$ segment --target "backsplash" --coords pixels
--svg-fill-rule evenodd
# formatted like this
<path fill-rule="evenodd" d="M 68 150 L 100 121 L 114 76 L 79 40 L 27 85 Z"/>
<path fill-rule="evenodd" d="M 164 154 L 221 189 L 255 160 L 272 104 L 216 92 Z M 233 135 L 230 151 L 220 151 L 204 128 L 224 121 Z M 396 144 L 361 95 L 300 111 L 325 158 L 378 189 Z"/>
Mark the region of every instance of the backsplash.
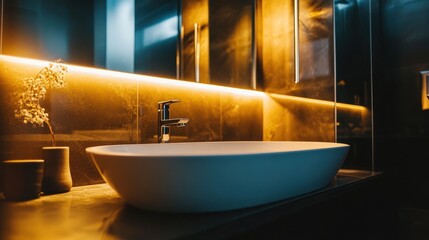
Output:
<path fill-rule="evenodd" d="M 94 69 L 69 66 L 66 78 L 68 83 L 64 89 L 54 90 L 43 106 L 48 110 L 57 140 L 57 145 L 65 145 L 70 147 L 71 168 L 74 185 L 82 185 L 103 182 L 85 151 L 86 147 L 98 145 L 133 143 L 157 143 L 157 101 L 179 98 L 182 102 L 171 106 L 171 117 L 186 117 L 191 120 L 186 127 L 180 128 L 171 127 L 172 142 L 199 141 L 254 140 L 263 140 L 262 115 L 262 94 L 243 91 L 235 93 L 231 90 L 226 92 L 206 85 L 191 84 L 174 80 L 159 79 L 136 75 Z M 14 107 L 13 94 L 16 93 L 20 78 L 33 76 L 49 63 L 41 61 L 21 61 L 21 59 L 1 56 L 0 84 L 2 93 L 1 104 L 3 108 L 1 117 L 4 124 L 0 137 L 5 148 L 1 153 L 1 159 L 40 158 L 41 147 L 51 145 L 47 128 L 34 127 L 29 124 L 23 124 L 14 118 Z"/>
<path fill-rule="evenodd" d="M 335 141 L 335 108 L 332 102 L 270 94 L 261 92 L 238 89 L 130 74 L 68 65 L 66 88 L 54 90 L 44 104 L 50 116 L 57 140 L 57 145 L 65 145 L 70 147 L 70 158 L 71 170 L 74 186 L 93 184 L 103 182 L 94 165 L 85 151 L 87 147 L 100 145 L 134 143 L 157 143 L 157 101 L 180 98 L 181 102 L 171 106 L 171 117 L 185 117 L 191 119 L 185 128 L 171 128 L 171 142 L 221 141 L 244 140 L 248 141 L 267 140 Z M 0 160 L 16 159 L 41 158 L 41 147 L 51 145 L 48 129 L 33 126 L 19 122 L 14 116 L 15 103 L 13 97 L 21 78 L 34 75 L 49 63 L 44 61 L 33 60 L 0 55 L 0 99 L 2 128 L 0 134 L 0 141 L 3 147 L 0 153 Z M 353 110 L 358 116 L 361 109 Z"/>

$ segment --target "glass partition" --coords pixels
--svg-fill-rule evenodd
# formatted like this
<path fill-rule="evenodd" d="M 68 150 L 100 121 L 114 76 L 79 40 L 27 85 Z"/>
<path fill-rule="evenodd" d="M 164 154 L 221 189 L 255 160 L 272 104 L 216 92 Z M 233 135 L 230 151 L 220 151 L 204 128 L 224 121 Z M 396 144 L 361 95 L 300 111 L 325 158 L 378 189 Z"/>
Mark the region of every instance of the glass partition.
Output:
<path fill-rule="evenodd" d="M 354 168 L 368 170 L 374 170 L 373 147 L 372 106 L 372 53 L 371 0 L 334 0 L 335 35 L 336 93 L 338 103 L 346 103 L 361 107 L 361 111 L 357 112 L 344 111 L 341 107 L 337 109 L 337 138 L 339 142 L 347 143 L 351 145 L 350 151 L 344 165 L 345 168 Z"/>

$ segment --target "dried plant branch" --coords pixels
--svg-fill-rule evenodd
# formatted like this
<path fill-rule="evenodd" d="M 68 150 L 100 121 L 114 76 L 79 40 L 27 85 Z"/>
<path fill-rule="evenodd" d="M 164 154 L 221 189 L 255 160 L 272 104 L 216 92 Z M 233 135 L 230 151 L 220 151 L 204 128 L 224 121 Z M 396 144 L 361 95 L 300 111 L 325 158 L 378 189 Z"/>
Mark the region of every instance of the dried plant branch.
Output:
<path fill-rule="evenodd" d="M 23 92 L 19 93 L 17 104 L 17 108 L 15 111 L 15 117 L 20 120 L 25 124 L 29 123 L 37 127 L 43 127 L 45 122 L 48 127 L 51 135 L 52 145 L 56 147 L 56 143 L 53 128 L 49 120 L 49 115 L 39 102 L 45 98 L 48 90 L 62 88 L 66 85 L 65 76 L 67 72 L 67 68 L 61 59 L 59 59 L 45 67 L 40 71 L 39 71 L 35 77 L 27 77 L 22 79 Z"/>

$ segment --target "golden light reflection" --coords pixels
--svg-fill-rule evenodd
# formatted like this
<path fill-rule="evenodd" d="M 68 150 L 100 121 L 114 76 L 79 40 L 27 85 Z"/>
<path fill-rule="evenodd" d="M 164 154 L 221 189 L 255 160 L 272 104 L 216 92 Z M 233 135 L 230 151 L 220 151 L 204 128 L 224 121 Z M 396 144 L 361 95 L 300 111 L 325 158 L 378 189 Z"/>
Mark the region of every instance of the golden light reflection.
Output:
<path fill-rule="evenodd" d="M 330 11 L 326 8 L 322 8 L 324 9 L 310 11 L 308 14 L 309 17 L 311 18 L 324 16 L 330 14 Z"/>
<path fill-rule="evenodd" d="M 336 106 L 337 108 L 344 109 L 359 111 L 367 111 L 367 108 L 363 106 L 350 104 L 342 103 L 336 103 L 332 101 L 330 101 L 315 99 L 307 98 L 292 96 L 277 94 L 270 93 L 267 95 L 273 98 L 273 99 L 284 100 L 293 101 L 312 104 L 321 105 L 325 106 L 332 107 Z"/>
<path fill-rule="evenodd" d="M 120 72 L 108 70 L 65 64 L 68 68 L 68 73 L 78 73 L 82 74 L 95 75 L 108 78 L 112 80 L 121 81 L 133 81 L 154 84 L 160 86 L 177 87 L 187 89 L 200 89 L 204 91 L 216 91 L 226 93 L 231 93 L 233 94 L 260 97 L 264 96 L 264 93 L 259 91 L 240 89 L 229 87 L 212 85 L 201 83 L 190 82 L 181 80 L 170 79 L 150 76 L 142 75 L 131 73 Z M 49 61 L 38 60 L 32 59 L 9 56 L 4 55 L 0 55 L 0 60 L 3 61 L 13 63 L 24 64 L 43 67 L 49 64 Z"/>
<path fill-rule="evenodd" d="M 224 93 L 229 93 L 237 95 L 244 95 L 259 98 L 266 96 L 273 98 L 275 100 L 286 100 L 333 107 L 337 106 L 338 109 L 361 111 L 367 111 L 367 108 L 363 106 L 343 103 L 336 103 L 332 101 L 321 100 L 301 97 L 262 92 L 258 91 L 234 88 L 230 87 L 212 85 L 201 83 L 190 82 L 181 80 L 170 79 L 129 73 L 120 72 L 108 70 L 66 64 L 69 72 L 76 73 L 101 76 L 117 81 L 131 81 L 154 84 L 158 86 L 177 87 L 184 90 L 189 89 L 207 91 L 212 91 Z M 0 55 L 0 60 L 11 63 L 24 64 L 43 67 L 47 65 L 49 61 L 38 60 L 4 55 Z"/>

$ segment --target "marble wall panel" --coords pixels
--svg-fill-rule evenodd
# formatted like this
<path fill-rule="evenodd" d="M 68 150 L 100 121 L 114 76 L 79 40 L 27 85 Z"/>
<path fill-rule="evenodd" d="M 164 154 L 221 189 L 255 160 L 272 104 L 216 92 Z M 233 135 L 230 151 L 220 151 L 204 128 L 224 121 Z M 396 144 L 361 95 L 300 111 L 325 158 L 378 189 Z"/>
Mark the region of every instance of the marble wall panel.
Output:
<path fill-rule="evenodd" d="M 132 143 L 136 142 L 137 135 L 135 126 L 136 116 L 136 107 L 137 91 L 136 84 L 112 80 L 103 75 L 86 73 L 70 67 L 66 75 L 66 86 L 61 89 L 48 90 L 47 98 L 41 104 L 49 112 L 50 121 L 53 127 L 58 146 L 70 146 L 70 162 L 74 184 L 79 185 L 102 182 L 101 178 L 85 151 L 86 147 L 97 145 Z M 24 77 L 34 76 L 48 63 L 42 62 L 35 64 L 28 64 L 20 62 L 12 62 L 2 61 L 0 70 L 2 93 L 2 125 L 1 140 L 4 147 L 0 153 L 0 159 L 18 159 L 41 158 L 41 147 L 52 145 L 47 127 L 36 127 L 29 124 L 24 124 L 13 116 L 16 106 L 15 94 L 19 92 L 20 80 Z"/>
<path fill-rule="evenodd" d="M 254 96 L 242 95 L 234 95 L 222 93 L 221 96 L 221 132 L 223 141 L 244 140 L 254 141 L 257 140 L 263 140 L 263 113 L 263 102 L 258 99 L 256 102 Z"/>
<path fill-rule="evenodd" d="M 157 102 L 174 99 L 180 100 L 181 102 L 170 105 L 170 118 L 189 118 L 189 121 L 185 127 L 178 128 L 173 126 L 170 128 L 171 142 L 200 141 L 215 141 L 221 139 L 220 132 L 220 100 L 218 91 L 209 91 L 202 89 L 195 88 L 191 89 L 189 87 L 165 84 L 152 85 L 144 83 L 140 83 L 139 88 L 139 103 L 143 110 L 140 120 L 141 124 L 141 135 L 143 143 L 156 142 L 157 136 Z"/>
<path fill-rule="evenodd" d="M 181 128 L 171 127 L 171 142 L 238 140 L 262 140 L 262 94 L 243 94 L 238 90 L 207 85 L 166 79 L 146 81 L 144 76 L 73 66 L 69 66 L 66 77 L 67 83 L 65 88 L 53 91 L 42 105 L 49 111 L 52 124 L 54 126 L 57 145 L 70 146 L 70 163 L 74 186 L 91 184 L 103 182 L 94 165 L 84 149 L 91 146 L 114 144 L 157 143 L 157 102 L 172 99 L 178 99 L 182 102 L 171 105 L 170 118 L 190 118 L 187 126 Z M 1 151 L 0 160 L 23 158 L 41 158 L 41 147 L 51 145 L 48 128 L 35 127 L 21 123 L 14 117 L 15 101 L 12 96 L 19 89 L 20 79 L 27 76 L 33 76 L 49 63 L 47 62 L 21 59 L 0 55 L 0 83 L 2 94 L 0 99 L 2 127 L 0 134 Z"/>
<path fill-rule="evenodd" d="M 259 0 L 257 10 L 258 14 L 257 21 L 258 36 L 257 40 L 258 50 L 257 54 L 258 60 L 258 72 L 264 89 L 269 92 L 285 93 L 286 94 L 294 88 L 294 56 L 294 23 L 293 12 L 294 10 L 293 1 L 277 0 Z"/>
<path fill-rule="evenodd" d="M 270 141 L 283 140 L 316 141 L 335 141 L 335 119 L 333 103 L 325 101 L 321 103 L 314 100 L 275 94 L 268 94 L 167 79 L 156 79 L 140 75 L 121 73 L 94 69 L 69 66 L 66 87 L 52 93 L 47 105 L 55 130 L 58 145 L 68 145 L 71 151 L 71 168 L 74 186 L 98 183 L 103 181 L 85 151 L 86 147 L 111 144 L 157 143 L 157 102 L 172 99 L 178 99 L 182 102 L 171 105 L 171 118 L 185 117 L 190 119 L 187 126 L 181 128 L 171 127 L 171 142 L 218 141 L 246 141 L 261 140 Z M 0 90 L 1 122 L 0 143 L 2 147 L 0 153 L 0 160 L 23 158 L 40 158 L 41 147 L 50 145 L 49 133 L 46 128 L 37 128 L 23 124 L 14 118 L 14 101 L 11 94 L 17 91 L 20 78 L 36 74 L 47 62 L 36 61 L 22 62 L 10 57 L 0 55 Z M 341 122 L 359 122 L 368 117 L 363 112 L 347 113 L 349 117 L 345 119 L 341 118 Z"/>
<path fill-rule="evenodd" d="M 266 96 L 263 101 L 264 117 L 264 123 L 263 128 L 264 140 L 269 141 L 282 141 L 286 140 L 303 141 L 322 141 L 335 142 L 335 124 L 334 105 L 321 104 L 317 102 L 309 102 L 305 100 L 280 96 Z"/>
<path fill-rule="evenodd" d="M 253 28 L 254 15 L 253 11 L 254 7 L 254 0 L 240 0 L 230 1 L 226 0 L 220 1 L 209 1 L 210 52 L 210 83 L 220 85 L 251 89 L 252 85 L 253 43 L 253 35 L 255 30 Z"/>
<path fill-rule="evenodd" d="M 333 41 L 332 2 L 320 0 L 303 0 L 299 1 L 299 49 L 300 79 L 299 83 L 295 83 L 294 74 L 295 61 L 294 50 L 294 10 L 293 1 L 286 1 L 282 0 L 268 1 L 260 0 L 260 4 L 258 25 L 260 33 L 258 39 L 258 57 L 261 64 L 259 69 L 265 91 L 275 93 L 333 101 L 334 99 L 334 77 Z"/>
<path fill-rule="evenodd" d="M 194 25 L 196 22 L 199 26 L 200 59 L 199 60 L 199 82 L 206 83 L 210 83 L 210 75 L 209 36 L 210 32 L 209 25 L 209 0 L 182 0 L 182 30 L 183 38 L 181 44 L 182 55 L 180 61 L 181 68 L 180 79 L 184 79 L 190 81 L 195 81 L 196 77 L 195 72 L 195 30 Z"/>

